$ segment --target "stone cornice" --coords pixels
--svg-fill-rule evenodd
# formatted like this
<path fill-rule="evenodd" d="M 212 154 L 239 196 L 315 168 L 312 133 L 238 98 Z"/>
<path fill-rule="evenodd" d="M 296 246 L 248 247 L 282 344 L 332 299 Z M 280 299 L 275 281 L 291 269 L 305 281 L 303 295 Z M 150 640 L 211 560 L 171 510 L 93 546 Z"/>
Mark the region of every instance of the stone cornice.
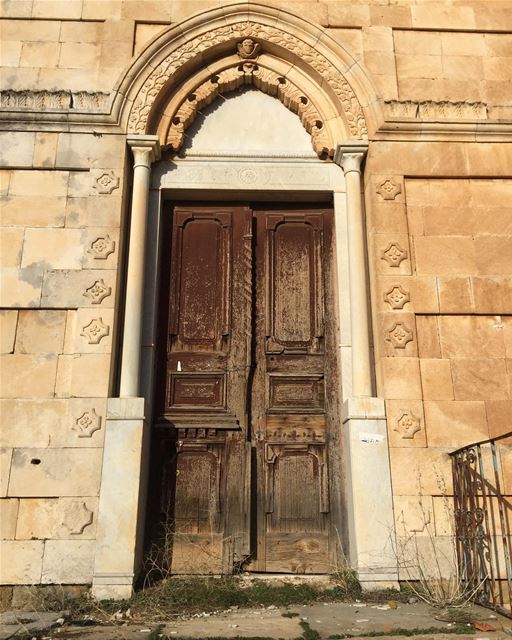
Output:
<path fill-rule="evenodd" d="M 491 117 L 497 107 L 482 102 L 460 101 L 394 101 L 383 101 L 385 117 L 369 140 L 440 140 L 447 139 L 455 141 L 512 141 L 512 119 L 499 119 Z M 31 130 L 52 131 L 75 130 L 82 133 L 93 130 L 108 133 L 125 133 L 124 129 L 111 113 L 111 107 L 114 98 L 113 93 L 81 91 L 11 90 L 0 91 L 0 130 Z"/>

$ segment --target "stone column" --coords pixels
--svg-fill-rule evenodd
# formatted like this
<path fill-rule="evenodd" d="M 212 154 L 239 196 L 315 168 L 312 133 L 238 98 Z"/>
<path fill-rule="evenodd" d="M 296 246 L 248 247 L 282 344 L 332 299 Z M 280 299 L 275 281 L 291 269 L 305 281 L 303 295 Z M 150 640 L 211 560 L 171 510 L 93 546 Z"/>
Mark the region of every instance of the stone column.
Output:
<path fill-rule="evenodd" d="M 336 231 L 339 286 L 348 283 L 350 312 L 346 314 L 346 308 L 340 308 L 340 324 L 350 319 L 351 379 L 345 384 L 342 422 L 343 460 L 344 468 L 346 516 L 348 535 L 348 559 L 364 589 L 398 586 L 397 562 L 393 548 L 395 533 L 385 405 L 384 399 L 373 397 L 369 331 L 370 317 L 365 230 L 361 183 L 361 165 L 368 147 L 367 143 L 356 142 L 338 145 L 334 161 L 343 169 L 345 180 L 345 209 L 340 201 L 341 191 L 335 194 L 335 223 L 345 227 Z M 345 344 L 346 327 L 342 327 L 340 344 Z M 344 238 L 346 246 L 338 246 Z M 345 302 L 340 298 L 340 307 Z M 348 253 L 348 262 L 344 261 Z"/>
<path fill-rule="evenodd" d="M 137 397 L 139 393 L 141 341 L 144 289 L 145 250 L 151 163 L 160 158 L 160 148 L 157 136 L 134 135 L 127 138 L 127 142 L 132 151 L 134 160 L 133 171 L 133 183 L 129 243 L 125 311 L 121 362 L 120 397 Z"/>
<path fill-rule="evenodd" d="M 334 161 L 341 166 L 344 172 L 346 184 L 347 221 L 350 294 L 351 343 L 352 351 L 352 396 L 357 397 L 369 397 L 373 396 L 372 387 L 371 362 L 369 336 L 369 316 L 365 238 L 365 234 L 361 190 L 361 165 L 366 153 L 368 145 L 359 143 L 352 145 L 338 145 Z"/>
<path fill-rule="evenodd" d="M 134 581 L 141 561 L 147 487 L 148 456 L 150 447 L 146 399 L 140 396 L 140 377 L 144 292 L 145 253 L 148 219 L 148 209 L 151 163 L 159 159 L 160 150 L 157 136 L 130 136 L 127 141 L 132 151 L 134 160 L 133 186 L 129 237 L 125 311 L 121 368 L 120 398 L 108 398 L 101 485 L 100 490 L 92 594 L 97 599 L 124 599 L 131 597 Z"/>

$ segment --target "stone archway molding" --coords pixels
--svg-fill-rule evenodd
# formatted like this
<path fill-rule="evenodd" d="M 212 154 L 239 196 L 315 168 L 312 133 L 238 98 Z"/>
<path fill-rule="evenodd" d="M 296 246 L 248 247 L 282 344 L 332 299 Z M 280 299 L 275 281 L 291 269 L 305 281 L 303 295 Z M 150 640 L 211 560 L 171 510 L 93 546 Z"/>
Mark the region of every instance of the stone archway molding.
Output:
<path fill-rule="evenodd" d="M 315 150 L 320 154 L 333 156 L 336 140 L 368 140 L 368 116 L 374 129 L 380 107 L 377 95 L 365 70 L 332 37 L 325 29 L 313 26 L 289 12 L 253 3 L 236 3 L 223 8 L 207 11 L 163 32 L 150 43 L 116 87 L 118 96 L 123 102 L 121 118 L 129 135 L 149 135 L 157 133 L 162 146 L 180 147 L 182 134 L 199 108 L 229 88 L 250 84 L 276 97 L 298 114 L 307 130 L 311 133 Z M 183 88 L 193 76 L 199 78 L 202 73 L 207 75 L 183 95 Z M 177 119 L 164 129 L 160 121 Z M 242 48 L 244 42 L 250 43 L 245 54 Z M 178 95 L 182 96 L 177 105 L 173 97 Z"/>
<path fill-rule="evenodd" d="M 252 86 L 269 95 L 277 97 L 284 106 L 299 116 L 302 124 L 311 137 L 313 149 L 321 157 L 333 157 L 336 143 L 336 129 L 326 117 L 315 99 L 309 96 L 306 91 L 288 78 L 254 61 L 245 60 L 236 62 L 231 66 L 214 73 L 183 98 L 179 91 L 181 102 L 173 108 L 172 103 L 177 101 L 171 99 L 164 109 L 158 132 L 162 147 L 169 148 L 174 152 L 179 151 L 185 139 L 185 132 L 195 119 L 200 110 L 212 103 L 219 95 L 229 93 L 243 86 Z"/>

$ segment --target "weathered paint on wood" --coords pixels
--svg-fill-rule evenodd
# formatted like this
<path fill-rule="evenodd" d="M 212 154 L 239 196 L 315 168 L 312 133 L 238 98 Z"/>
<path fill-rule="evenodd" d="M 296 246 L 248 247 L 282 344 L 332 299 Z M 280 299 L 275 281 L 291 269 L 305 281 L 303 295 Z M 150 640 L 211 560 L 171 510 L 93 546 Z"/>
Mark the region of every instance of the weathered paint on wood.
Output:
<path fill-rule="evenodd" d="M 173 211 L 169 285 L 163 296 L 168 296 L 165 368 L 159 424 L 166 427 L 175 443 L 169 469 L 161 481 L 173 484 L 165 489 L 175 537 L 172 566 L 174 573 L 208 573 L 231 572 L 236 565 L 257 571 L 300 572 L 329 572 L 334 544 L 329 466 L 335 465 L 339 473 L 339 458 L 328 454 L 331 435 L 337 425 L 336 406 L 328 396 L 337 383 L 332 293 L 332 211 L 318 208 L 260 209 L 238 206 L 218 207 L 178 206 Z"/>

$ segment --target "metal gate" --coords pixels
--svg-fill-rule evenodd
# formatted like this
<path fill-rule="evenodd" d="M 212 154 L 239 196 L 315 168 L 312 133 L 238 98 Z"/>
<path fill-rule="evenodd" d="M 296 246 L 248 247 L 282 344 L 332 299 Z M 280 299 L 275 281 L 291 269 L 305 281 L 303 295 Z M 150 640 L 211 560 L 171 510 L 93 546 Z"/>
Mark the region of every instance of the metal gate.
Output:
<path fill-rule="evenodd" d="M 491 608 L 508 617 L 512 617 L 512 570 L 511 566 L 512 548 L 512 431 L 498 437 L 469 445 L 451 453 L 453 473 L 455 529 L 459 573 L 467 590 L 476 592 L 475 599 L 479 604 Z"/>

